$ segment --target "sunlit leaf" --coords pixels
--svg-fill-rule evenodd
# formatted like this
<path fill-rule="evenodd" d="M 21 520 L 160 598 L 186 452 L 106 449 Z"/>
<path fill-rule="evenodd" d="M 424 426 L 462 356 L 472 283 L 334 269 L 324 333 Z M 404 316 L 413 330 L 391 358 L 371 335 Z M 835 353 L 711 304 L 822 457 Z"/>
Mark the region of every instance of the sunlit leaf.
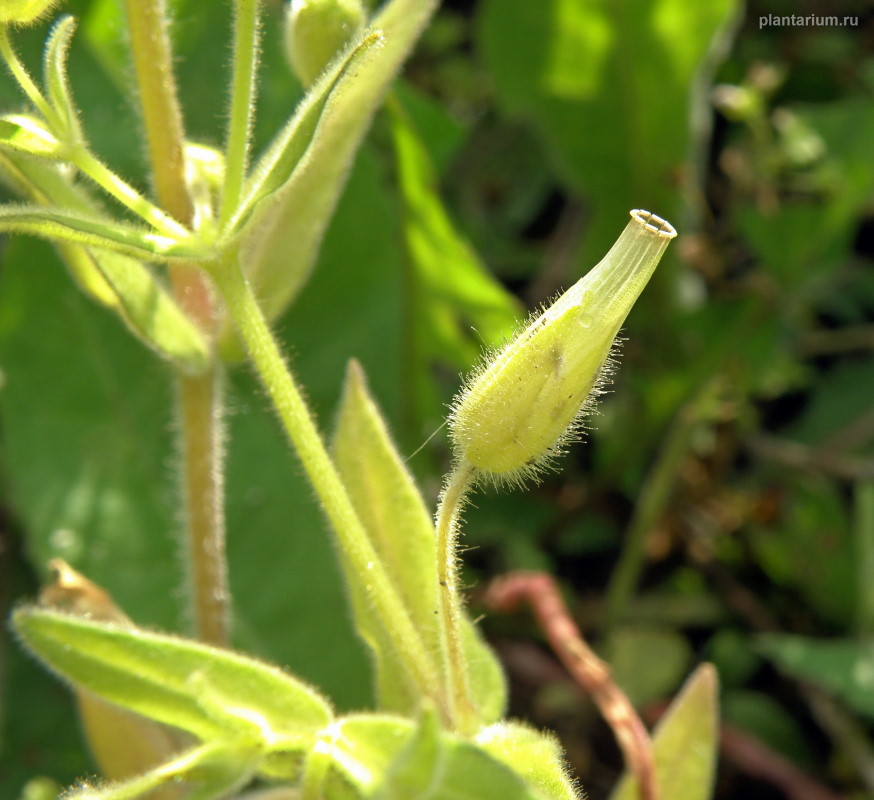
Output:
<path fill-rule="evenodd" d="M 568 772 L 561 746 L 551 734 L 537 731 L 519 722 L 502 722 L 478 732 L 475 740 L 482 748 L 522 776 L 528 784 L 536 789 L 541 797 L 553 800 L 576 800 L 580 795 Z"/>
<path fill-rule="evenodd" d="M 229 796 L 252 778 L 262 757 L 262 752 L 257 741 L 243 739 L 239 740 L 218 740 L 191 749 L 139 776 L 127 781 L 106 784 L 102 781 L 96 784 L 86 781 L 64 795 L 72 800 L 139 800 L 144 797 L 159 797 L 159 792 L 169 789 L 183 789 L 186 800 L 216 800 Z"/>
<path fill-rule="evenodd" d="M 363 372 L 357 362 L 351 362 L 349 368 L 333 444 L 336 462 L 356 508 L 389 576 L 394 582 L 427 646 L 437 661 L 440 657 L 441 637 L 436 562 L 437 556 L 432 519 L 413 480 L 395 447 L 382 416 L 367 388 Z M 347 568 L 346 573 L 358 626 L 374 652 L 380 708 L 412 714 L 418 710 L 420 699 L 414 687 L 406 686 L 402 657 L 390 646 L 391 638 L 369 606 L 366 597 L 367 575 L 360 575 Z M 484 724 L 494 721 L 503 713 L 505 694 L 502 672 L 492 652 L 479 637 L 472 623 L 465 620 L 462 640 L 466 655 L 472 696 Z"/>
<path fill-rule="evenodd" d="M 82 136 L 75 104 L 71 92 L 67 75 L 67 61 L 70 44 L 76 25 L 74 18 L 66 15 L 56 23 L 46 44 L 44 55 L 44 74 L 46 87 L 52 107 L 63 121 L 65 128 L 63 132 L 65 140 L 70 143 L 82 141 Z"/>
<path fill-rule="evenodd" d="M 210 356 L 206 338 L 178 305 L 160 280 L 139 260 L 100 248 L 90 248 L 55 240 L 56 246 L 70 271 L 82 289 L 95 300 L 116 310 L 136 335 L 150 347 L 188 372 L 196 373 L 205 367 Z M 54 166 L 20 156 L 0 154 L 0 171 L 19 193 L 38 203 L 79 210 L 87 214 L 98 214 L 97 204 L 84 189 L 71 181 L 70 177 Z"/>
<path fill-rule="evenodd" d="M 33 157 L 38 157 L 48 159 L 62 159 L 67 152 L 65 144 L 59 141 L 40 121 L 28 116 L 17 114 L 7 114 L 0 117 L 0 152 L 20 153 Z"/>
<path fill-rule="evenodd" d="M 674 800 L 709 800 L 714 784 L 719 732 L 717 675 L 712 666 L 704 664 L 694 673 L 670 706 L 654 731 L 653 744 L 657 780 L 660 796 Z M 626 773 L 611 796 L 611 800 L 635 800 L 639 797 L 636 780 Z"/>
<path fill-rule="evenodd" d="M 380 800 L 407 800 L 420 797 L 431 797 L 443 800 L 541 800 L 514 772 L 475 744 L 440 730 L 435 714 L 426 714 L 418 725 L 411 720 L 378 715 L 360 715 L 346 718 L 332 726 L 331 737 L 324 742 L 332 756 L 333 768 L 326 779 L 324 797 L 347 796 L 339 793 L 344 785 L 352 785 L 364 796 Z"/>
<path fill-rule="evenodd" d="M 401 66 L 437 4 L 434 0 L 391 0 L 362 33 L 359 43 L 352 42 L 345 59 L 339 59 L 313 86 L 287 128 L 255 168 L 243 214 L 248 229 L 242 240 L 242 259 L 269 316 L 274 318 L 294 297 L 308 278 L 332 212 L 345 183 L 353 158 L 388 85 Z"/>
<path fill-rule="evenodd" d="M 208 249 L 194 239 L 180 240 L 96 216 L 60 209 L 43 208 L 35 206 L 6 206 L 0 207 L 0 231 L 34 235 L 51 240 L 100 248 L 131 257 L 148 261 L 199 260 L 209 255 Z"/>
<path fill-rule="evenodd" d="M 150 718 L 181 728 L 203 739 L 218 737 L 255 738 L 287 751 L 309 748 L 317 731 L 331 720 L 331 708 L 315 691 L 280 670 L 240 655 L 176 637 L 92 622 L 58 612 L 22 608 L 14 614 L 15 629 L 27 645 L 59 675 L 109 701 Z"/>

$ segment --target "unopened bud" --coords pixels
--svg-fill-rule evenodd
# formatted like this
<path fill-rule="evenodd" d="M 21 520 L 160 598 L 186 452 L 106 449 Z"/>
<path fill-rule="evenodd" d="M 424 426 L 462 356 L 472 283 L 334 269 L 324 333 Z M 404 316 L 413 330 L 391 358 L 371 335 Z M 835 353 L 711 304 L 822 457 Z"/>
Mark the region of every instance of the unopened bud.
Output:
<path fill-rule="evenodd" d="M 454 403 L 449 423 L 457 458 L 497 482 L 518 482 L 532 475 L 561 450 L 562 445 L 578 431 L 581 420 L 597 393 L 616 336 L 626 317 L 654 271 L 670 240 L 677 235 L 671 224 L 647 211 L 633 210 L 630 223 L 600 263 L 531 322 L 513 340 L 473 374 Z"/>
<path fill-rule="evenodd" d="M 25 26 L 35 23 L 42 17 L 48 14 L 55 6 L 59 5 L 60 0 L 0 0 L 0 24 L 7 24 Z"/>
<path fill-rule="evenodd" d="M 310 86 L 332 60 L 364 26 L 365 14 L 361 0 L 291 0 L 287 9 L 285 33 L 286 52 L 295 74 L 306 87 Z"/>

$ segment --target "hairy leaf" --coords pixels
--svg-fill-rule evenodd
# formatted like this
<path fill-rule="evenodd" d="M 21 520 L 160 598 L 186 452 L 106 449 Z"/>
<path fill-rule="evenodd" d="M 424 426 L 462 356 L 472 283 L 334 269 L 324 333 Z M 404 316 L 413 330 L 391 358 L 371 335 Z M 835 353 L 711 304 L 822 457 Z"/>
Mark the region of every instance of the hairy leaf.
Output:
<path fill-rule="evenodd" d="M 253 172 L 246 203 L 235 225 L 245 224 L 242 240 L 242 260 L 269 317 L 274 317 L 292 301 L 309 276 L 322 239 L 357 150 L 388 85 L 397 72 L 436 6 L 435 0 L 393 0 L 384 7 L 362 34 L 313 86 L 289 124 Z M 224 339 L 232 341 L 229 329 Z"/>
<path fill-rule="evenodd" d="M 195 239 L 183 240 L 174 239 L 164 235 L 81 212 L 28 206 L 6 206 L 0 207 L 0 231 L 35 235 L 50 240 L 101 248 L 124 255 L 148 261 L 172 261 L 176 260 L 193 261 L 200 260 L 208 255 L 208 250 Z"/>
<path fill-rule="evenodd" d="M 490 755 L 482 748 L 468 741 L 441 732 L 435 715 L 426 713 L 407 745 L 394 760 L 373 796 L 379 800 L 406 800 L 411 797 L 447 800 L 548 800 L 557 800 L 563 795 L 543 795 L 528 786 L 516 772 Z"/>
<path fill-rule="evenodd" d="M 171 636 L 87 621 L 67 614 L 24 607 L 13 615 L 14 626 L 25 643 L 59 675 L 111 702 L 158 721 L 186 730 L 202 739 L 252 737 L 272 748 L 292 752 L 310 747 L 317 731 L 331 721 L 331 708 L 314 690 L 278 669 L 237 654 Z"/>
<path fill-rule="evenodd" d="M 386 570 L 409 609 L 413 620 L 435 660 L 440 660 L 442 634 L 440 623 L 436 560 L 437 555 L 432 521 L 419 492 L 393 442 L 376 404 L 369 392 L 360 366 L 354 360 L 349 366 L 333 447 L 336 462 L 354 505 Z M 374 652 L 378 693 L 381 709 L 415 714 L 421 700 L 414 687 L 406 685 L 403 655 L 395 652 L 390 637 L 366 602 L 366 575 L 360 575 L 346 567 L 346 577 L 350 588 L 357 625 Z M 465 620 L 462 640 L 467 662 L 471 691 L 484 725 L 494 721 L 504 712 L 505 688 L 500 666 L 469 620 Z"/>
<path fill-rule="evenodd" d="M 76 143 L 82 141 L 82 134 L 75 105 L 67 76 L 67 61 L 70 44 L 76 25 L 73 17 L 65 16 L 57 21 L 46 44 L 44 55 L 44 78 L 49 99 L 54 110 L 63 122 L 64 128 L 62 132 L 65 142 Z"/>
<path fill-rule="evenodd" d="M 580 796 L 567 771 L 562 750 L 557 740 L 550 734 L 539 732 L 519 722 L 501 722 L 478 732 L 475 742 L 497 759 L 513 769 L 525 779 L 528 784 L 538 790 L 542 797 L 558 800 L 576 800 Z"/>
<path fill-rule="evenodd" d="M 28 116 L 17 114 L 7 114 L 0 117 L 0 152 L 21 153 L 29 156 L 55 160 L 63 158 L 66 152 L 66 146 L 55 137 L 44 125 L 41 121 Z"/>
<path fill-rule="evenodd" d="M 179 306 L 160 280 L 139 260 L 100 248 L 89 248 L 56 240 L 55 244 L 71 273 L 81 288 L 97 302 L 116 310 L 129 327 L 144 343 L 188 372 L 195 373 L 205 368 L 210 357 L 208 345 L 202 333 Z M 41 204 L 77 209 L 89 214 L 98 214 L 97 205 L 90 195 L 54 165 L 46 164 L 14 154 L 0 154 L 0 172 L 18 192 Z"/>

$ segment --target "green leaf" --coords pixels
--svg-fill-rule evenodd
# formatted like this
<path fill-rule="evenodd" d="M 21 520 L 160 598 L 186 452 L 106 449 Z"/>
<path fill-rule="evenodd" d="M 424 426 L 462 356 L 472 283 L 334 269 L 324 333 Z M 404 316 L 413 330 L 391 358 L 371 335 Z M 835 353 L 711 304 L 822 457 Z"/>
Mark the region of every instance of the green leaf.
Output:
<path fill-rule="evenodd" d="M 519 304 L 485 268 L 472 248 L 456 229 L 437 192 L 438 178 L 426 148 L 399 102 L 389 103 L 399 186 L 401 196 L 404 239 L 411 274 L 410 293 L 411 342 L 415 372 L 412 376 L 420 412 L 424 418 L 430 417 L 435 406 L 443 406 L 433 380 L 433 363 L 448 363 L 460 370 L 466 370 L 479 358 L 482 347 L 497 347 L 510 337 L 520 318 Z"/>
<path fill-rule="evenodd" d="M 435 714 L 425 714 L 407 745 L 387 770 L 382 770 L 385 776 L 373 793 L 375 800 L 407 800 L 411 798 L 438 798 L 442 800 L 545 800 L 550 795 L 540 795 L 527 785 L 515 771 L 493 757 L 479 746 L 441 731 Z M 366 729 L 357 733 L 366 733 Z"/>
<path fill-rule="evenodd" d="M 67 143 L 81 143 L 83 137 L 67 75 L 67 60 L 71 41 L 76 26 L 75 19 L 71 16 L 65 16 L 56 22 L 46 44 L 44 56 L 44 78 L 49 100 L 53 109 L 62 121 L 65 129 L 59 132 Z"/>
<path fill-rule="evenodd" d="M 569 775 L 562 750 L 556 738 L 549 734 L 537 731 L 519 722 L 502 722 L 478 732 L 475 742 L 497 759 L 513 769 L 524 778 L 528 785 L 536 789 L 541 797 L 557 800 L 577 800 L 580 795 Z"/>
<path fill-rule="evenodd" d="M 195 373 L 205 368 L 210 357 L 209 347 L 203 334 L 179 306 L 164 286 L 144 263 L 120 254 L 56 241 L 57 247 L 74 278 L 82 289 L 96 301 L 117 311 L 133 333 L 154 350 L 188 372 Z M 12 154 L 0 154 L 0 170 L 20 193 L 39 203 L 80 210 L 87 214 L 98 214 L 97 204 L 84 189 L 74 184 L 55 166 Z"/>
<path fill-rule="evenodd" d="M 491 72 L 500 105 L 512 115 L 530 121 L 545 142 L 560 178 L 585 196 L 593 214 L 580 264 L 590 264 L 613 241 L 609 223 L 633 208 L 645 208 L 672 220 L 677 214 L 676 176 L 689 167 L 687 158 L 694 141 L 689 120 L 689 106 L 706 102 L 698 84 L 702 73 L 712 70 L 718 49 L 712 45 L 725 36 L 739 6 L 736 0 L 722 0 L 690 7 L 681 0 L 632 0 L 618 5 L 607 0 L 547 0 L 541 4 L 519 0 L 487 0 L 479 21 L 478 48 Z M 699 132 L 699 146 L 705 141 Z"/>
<path fill-rule="evenodd" d="M 874 719 L 874 642 L 845 639 L 819 640 L 795 635 L 767 634 L 756 639 L 757 650 L 769 658 L 783 671 L 796 678 L 814 683 L 835 694 L 854 710 Z"/>
<path fill-rule="evenodd" d="M 654 731 L 653 748 L 658 786 L 660 796 L 674 800 L 708 800 L 711 795 L 715 774 L 719 732 L 717 675 L 712 666 L 705 663 L 695 671 L 666 712 Z M 636 800 L 638 796 L 637 781 L 626 773 L 611 796 L 611 800 Z"/>
<path fill-rule="evenodd" d="M 436 555 L 433 524 L 412 478 L 395 448 L 385 423 L 369 391 L 360 365 L 354 360 L 349 363 L 333 444 L 333 453 L 340 474 L 371 541 L 435 661 L 441 658 L 441 631 L 438 610 Z M 368 603 L 366 588 L 368 576 L 359 574 L 343 560 L 343 564 L 358 629 L 373 651 L 380 708 L 401 713 L 414 713 L 420 704 L 416 687 L 407 684 L 402 654 L 393 649 L 390 636 Z"/>
<path fill-rule="evenodd" d="M 50 240 L 101 248 L 143 260 L 168 262 L 176 260 L 193 261 L 202 260 L 210 255 L 208 249 L 193 237 L 181 240 L 88 214 L 60 209 L 50 209 L 33 206 L 6 206 L 0 207 L 0 232 L 4 231 L 35 235 Z"/>
<path fill-rule="evenodd" d="M 171 636 L 92 622 L 61 613 L 23 607 L 13 614 L 13 625 L 25 644 L 59 675 L 111 702 L 152 719 L 186 730 L 202 739 L 242 737 L 259 741 L 274 750 L 297 751 L 311 747 L 317 732 L 331 721 L 331 708 L 314 690 L 278 669 L 237 654 Z"/>
<path fill-rule="evenodd" d="M 55 160 L 63 158 L 67 152 L 67 146 L 58 140 L 44 125 L 41 121 L 25 115 L 15 114 L 6 114 L 0 117 L 0 152 L 21 153 L 29 156 Z"/>
<path fill-rule="evenodd" d="M 63 796 L 72 800 L 135 800 L 144 796 L 156 797 L 155 791 L 183 785 L 186 790 L 186 800 L 215 800 L 229 796 L 248 782 L 253 776 L 262 757 L 262 751 L 258 745 L 250 740 L 220 740 L 187 750 L 169 761 L 131 780 L 107 785 L 93 786 L 86 782 Z"/>
<path fill-rule="evenodd" d="M 273 318 L 292 301 L 308 278 L 324 234 L 354 158 L 373 115 L 391 81 L 411 49 L 436 6 L 435 0 L 394 0 L 387 4 L 342 58 L 318 80 L 303 101 L 292 120 L 254 170 L 243 208 L 234 223 L 236 231 L 243 223 L 242 260 L 269 317 Z"/>
<path fill-rule="evenodd" d="M 333 452 L 338 468 L 355 507 L 376 550 L 436 661 L 440 659 L 442 637 L 437 589 L 436 549 L 432 519 L 412 478 L 395 447 L 377 406 L 370 394 L 360 365 L 353 360 L 349 366 L 333 444 Z M 350 590 L 357 627 L 373 650 L 380 709 L 412 714 L 419 710 L 420 698 L 415 688 L 405 684 L 403 657 L 390 646 L 391 638 L 368 606 L 365 589 L 367 578 L 346 567 L 346 577 Z M 505 690 L 501 669 L 493 653 L 480 638 L 471 622 L 466 620 L 463 630 L 463 644 L 467 658 L 470 685 L 483 725 L 493 722 L 504 712 Z"/>

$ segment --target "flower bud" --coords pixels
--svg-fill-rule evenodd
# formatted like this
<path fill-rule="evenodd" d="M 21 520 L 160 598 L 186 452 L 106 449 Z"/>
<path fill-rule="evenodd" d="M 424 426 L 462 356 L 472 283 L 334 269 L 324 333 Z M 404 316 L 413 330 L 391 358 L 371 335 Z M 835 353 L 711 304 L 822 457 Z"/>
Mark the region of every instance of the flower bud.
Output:
<path fill-rule="evenodd" d="M 0 24 L 7 24 L 25 26 L 35 23 L 42 17 L 49 13 L 53 8 L 59 4 L 60 0 L 0 0 Z"/>
<path fill-rule="evenodd" d="M 365 13 L 360 0 L 290 0 L 286 16 L 285 39 L 286 53 L 296 75 L 306 87 L 310 86 L 329 63 L 362 28 L 365 20 Z"/>
<path fill-rule="evenodd" d="M 532 475 L 561 451 L 561 446 L 579 430 L 580 422 L 598 392 L 616 335 L 676 231 L 668 222 L 646 211 L 633 210 L 630 222 L 601 262 L 532 321 L 514 339 L 471 375 L 454 403 L 449 422 L 456 458 L 475 467 L 481 476 L 487 476 L 496 482 L 518 482 Z"/>

